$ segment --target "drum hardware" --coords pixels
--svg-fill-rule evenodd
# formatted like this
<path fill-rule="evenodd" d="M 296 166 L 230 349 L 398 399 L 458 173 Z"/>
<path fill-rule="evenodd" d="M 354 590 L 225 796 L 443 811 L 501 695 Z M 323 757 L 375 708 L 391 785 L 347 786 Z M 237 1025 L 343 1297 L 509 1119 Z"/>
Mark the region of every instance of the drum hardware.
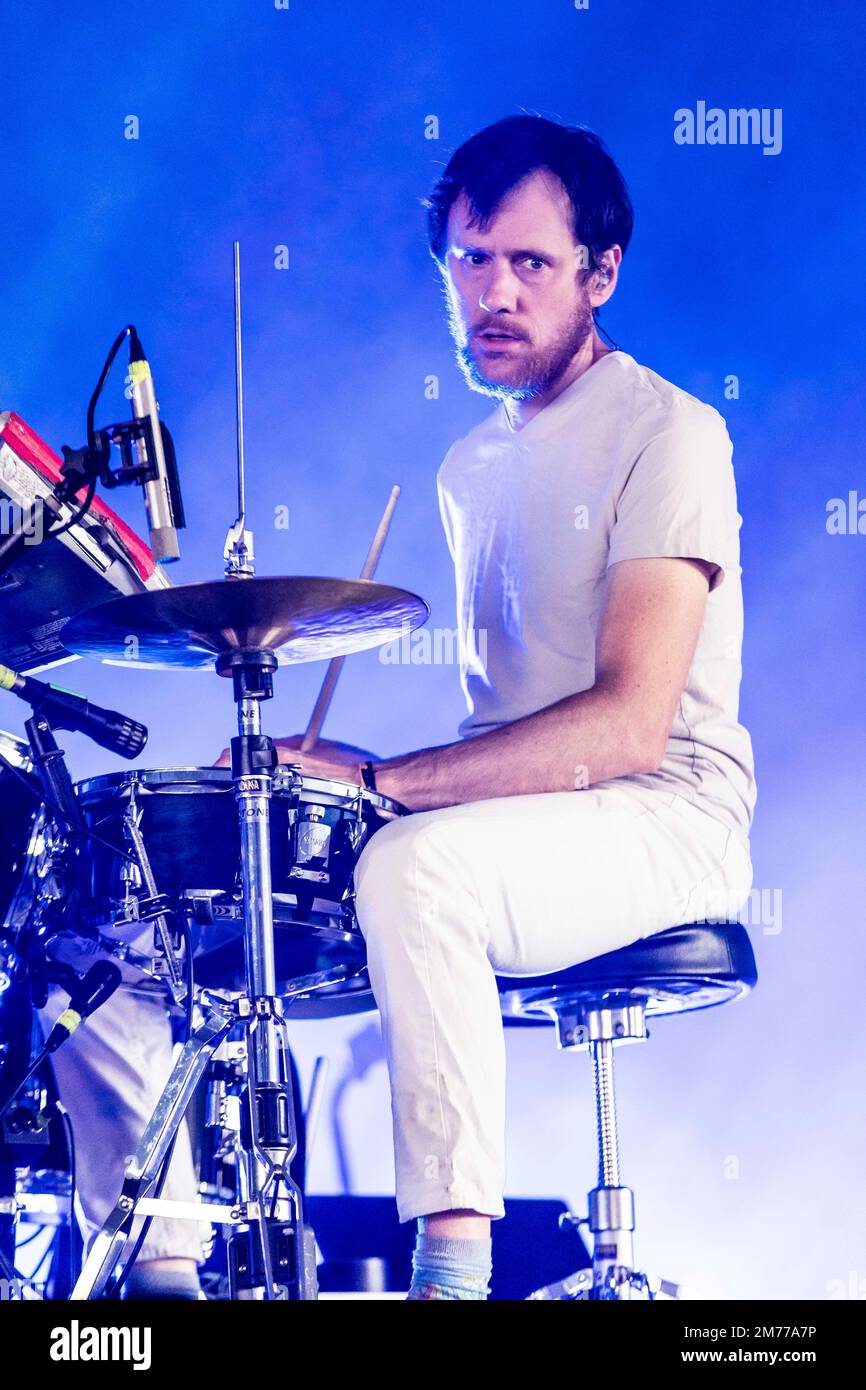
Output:
<path fill-rule="evenodd" d="M 366 966 L 353 967 L 346 965 L 337 965 L 328 970 L 301 977 L 285 983 L 281 988 L 281 998 L 290 1004 L 295 1000 L 306 999 L 317 991 L 326 989 L 336 984 L 345 983 L 360 979 L 366 975 Z"/>
<path fill-rule="evenodd" d="M 82 903 L 76 880 L 80 851 L 61 824 L 50 816 L 43 803 L 33 818 L 24 865 L 6 918 L 7 928 L 17 932 L 16 954 L 29 978 L 34 1007 L 41 1008 L 46 1003 L 49 981 L 65 988 L 73 985 L 89 959 L 103 957 L 130 968 L 124 979 L 124 989 L 151 994 L 157 986 L 164 993 L 162 961 L 155 948 L 148 952 L 137 948 L 131 941 L 108 936 L 101 928 L 145 927 L 156 914 L 169 912 L 175 906 L 165 894 L 151 899 L 132 895 L 114 904 L 108 912 L 93 914 Z M 120 860 L 120 880 L 131 884 L 142 878 L 136 862 L 125 857 Z M 183 1002 L 185 987 L 179 993 L 175 1002 Z"/>
<path fill-rule="evenodd" d="M 391 641 L 429 616 L 427 606 L 417 596 L 366 579 L 351 581 L 300 577 L 268 579 L 255 577 L 252 536 L 246 527 L 239 250 L 234 248 L 238 517 L 229 529 L 225 549 L 225 580 L 136 595 L 89 610 L 64 627 L 64 640 L 76 653 L 106 659 L 119 655 L 127 666 L 210 668 L 232 683 L 238 733 L 231 741 L 231 780 L 239 829 L 244 911 L 245 987 L 240 997 L 227 1001 L 205 989 L 198 992 L 196 1019 L 125 1175 L 120 1198 L 95 1241 L 72 1295 L 77 1300 L 100 1296 L 126 1246 L 131 1226 L 159 1173 L 190 1100 L 217 1048 L 236 1026 L 247 1036 L 247 1056 L 237 1160 L 241 1220 L 233 1226 L 227 1247 L 232 1297 L 305 1299 L 316 1298 L 313 1234 L 304 1226 L 301 1192 L 291 1176 L 290 1164 L 297 1148 L 286 1023 L 276 975 L 271 824 L 278 761 L 274 741 L 262 730 L 261 705 L 273 695 L 273 675 L 279 665 L 340 656 Z M 327 838 L 322 833 L 322 814 L 308 815 L 303 842 L 320 863 Z M 281 772 L 297 799 L 305 781 L 295 768 Z M 359 788 L 353 837 L 356 844 L 362 800 Z M 136 657 L 130 661 L 127 636 L 136 635 Z"/>
<path fill-rule="evenodd" d="M 79 838 L 87 832 L 80 820 L 72 781 L 46 714 L 38 708 L 25 725 L 30 747 L 30 765 L 41 781 L 45 802 L 55 810 L 63 822 L 62 842 L 46 834 L 42 810 L 34 817 L 25 864 L 4 921 L 4 935 L 18 961 L 12 966 L 30 1008 L 41 1008 L 46 1002 L 48 989 L 45 944 L 54 927 L 52 910 L 61 899 L 62 891 L 54 875 L 46 872 L 38 886 L 41 894 L 34 930 L 30 921 L 31 911 L 25 910 L 22 918 L 18 916 L 23 904 L 32 909 L 35 885 L 38 881 L 33 853 L 40 841 L 50 848 L 52 866 L 68 847 L 77 845 Z M 32 1061 L 29 1044 L 20 1058 L 21 1066 L 8 1068 L 8 1052 L 4 1059 L 4 1069 L 12 1072 L 11 1079 L 5 1075 L 1 1115 L 33 1074 L 41 1068 L 45 1057 L 59 1045 L 60 1036 L 56 1026 L 52 1038 Z M 107 980 L 118 974 L 113 968 L 102 966 Z M 84 1007 L 75 1017 L 79 1023 L 85 1015 Z M 101 996 L 107 998 L 117 983 Z M 28 1045 L 32 1027 L 27 1030 Z"/>
<path fill-rule="evenodd" d="M 10 1216 L 14 1219 L 25 1217 L 38 1218 L 40 1226 L 60 1226 L 68 1222 L 73 1212 L 74 1201 L 68 1174 L 57 1171 L 41 1171 L 38 1180 L 38 1190 L 33 1190 L 34 1178 L 31 1173 L 21 1181 L 14 1196 L 0 1198 L 0 1215 Z"/>
<path fill-rule="evenodd" d="M 183 948 L 183 936 L 169 925 L 168 899 L 159 893 L 140 828 L 141 813 L 136 802 L 136 787 L 133 783 L 124 816 L 124 832 L 134 847 L 141 878 L 148 894 L 144 899 L 135 899 L 140 920 L 147 921 L 152 920 L 154 924 L 155 961 L 160 967 L 157 973 L 164 979 L 174 1002 L 179 1005 L 185 1000 L 187 986 L 179 956 Z"/>
<path fill-rule="evenodd" d="M 50 1065 L 43 1059 L 0 1119 L 0 1276 L 0 1299 L 31 1297 L 68 1298 L 74 1281 L 84 1229 L 83 1214 L 74 1192 L 74 1165 L 71 1127 L 67 1113 L 59 1099 Z M 51 1260 L 49 1273 L 38 1281 L 24 1276 L 15 1267 L 19 1228 L 23 1220 L 44 1229 L 57 1228 L 38 1260 L 39 1269 Z M 29 999 L 20 998 L 9 1023 L 20 1028 L 25 1035 L 24 1050 L 29 1056 L 33 1015 Z"/>
<path fill-rule="evenodd" d="M 102 838 L 73 854 L 55 820 L 41 812 L 45 838 L 32 837 L 28 876 L 36 882 L 20 915 L 31 914 L 31 933 L 45 932 L 53 969 L 102 954 L 124 966 L 124 990 L 152 992 L 160 980 L 161 958 L 148 943 L 148 918 L 167 906 L 171 928 L 187 923 L 192 936 L 195 973 L 201 985 L 232 990 L 243 987 L 242 935 L 243 894 L 234 887 L 240 870 L 240 843 L 230 771 L 216 768 L 123 771 L 77 784 L 78 809 L 91 834 L 98 828 Z M 358 977 L 365 949 L 354 915 L 351 873 L 362 846 L 379 825 L 402 813 L 396 803 L 353 785 L 306 777 L 283 765 L 274 779 L 271 822 L 274 916 L 278 926 L 278 993 L 297 999 L 301 980 L 322 996 L 329 981 L 337 989 Z M 307 864 L 321 879 L 314 883 L 296 877 L 297 826 L 309 804 L 331 825 L 326 855 Z M 124 819 L 131 795 L 140 814 L 139 830 L 152 874 L 163 893 L 151 902 L 147 897 L 133 844 L 126 858 L 106 849 L 125 840 Z"/>
<path fill-rule="evenodd" d="M 279 1080 L 252 1091 L 253 1069 L 248 1067 L 241 1106 L 241 1141 L 238 1149 L 240 1200 L 229 1209 L 229 1221 L 240 1228 L 228 1238 L 233 1296 L 254 1296 L 266 1288 L 271 1296 L 310 1297 L 310 1272 L 304 1236 L 300 1226 L 298 1190 L 282 1170 L 294 1151 L 290 1111 L 286 1108 L 286 1086 Z M 151 1212 L 145 1195 L 153 1185 L 194 1092 L 216 1050 L 236 1025 L 243 1025 L 253 1043 L 248 1056 L 255 1066 L 255 1040 L 263 1028 L 284 1029 L 280 1000 L 264 997 L 227 1000 L 202 990 L 199 1002 L 203 1014 L 180 1054 L 126 1173 L 119 1200 L 96 1239 L 71 1297 L 75 1300 L 100 1295 L 126 1245 L 134 1217 Z M 186 1213 L 181 1208 L 190 1204 L 159 1203 L 161 1213 L 201 1221 L 204 1211 L 196 1204 Z M 266 1178 L 279 1177 L 288 1190 L 287 1196 L 267 1198 L 270 1182 L 261 1182 L 259 1165 L 266 1167 Z M 268 1232 L 268 1242 L 258 1263 L 252 1253 L 253 1227 Z M 260 1280 L 256 1286 L 249 1282 L 253 1274 Z"/>
<path fill-rule="evenodd" d="M 76 839 L 83 831 L 81 824 L 73 785 L 62 750 L 58 747 L 49 719 L 44 713 L 37 710 L 25 724 L 25 730 L 30 744 L 33 768 L 42 783 L 45 801 L 62 817 L 67 838 Z"/>
<path fill-rule="evenodd" d="M 3 861 L 0 867 L 0 953 L 6 982 L 0 1012 L 0 1072 L 5 1113 L 0 1121 L 0 1258 L 9 1288 L 8 1273 L 14 1268 L 17 1226 L 21 1217 L 39 1218 L 40 1224 L 59 1226 L 49 1291 L 53 1297 L 68 1297 L 77 1264 L 78 1231 L 68 1219 L 72 1209 L 82 1231 L 80 1207 L 70 1209 L 69 1195 L 73 1170 L 71 1125 L 57 1094 L 45 1048 L 33 1064 L 35 1010 L 45 1003 L 49 986 L 46 944 L 57 927 L 56 912 L 67 891 L 59 872 L 61 857 L 68 852 L 75 831 L 49 818 L 33 773 L 40 770 L 44 796 L 66 804 L 68 819 L 74 819 L 66 792 L 67 772 L 46 721 L 28 723 L 31 748 L 7 735 L 0 736 L 3 784 L 0 811 L 3 821 Z M 72 995 L 81 985 L 80 975 L 70 968 L 61 981 Z"/>

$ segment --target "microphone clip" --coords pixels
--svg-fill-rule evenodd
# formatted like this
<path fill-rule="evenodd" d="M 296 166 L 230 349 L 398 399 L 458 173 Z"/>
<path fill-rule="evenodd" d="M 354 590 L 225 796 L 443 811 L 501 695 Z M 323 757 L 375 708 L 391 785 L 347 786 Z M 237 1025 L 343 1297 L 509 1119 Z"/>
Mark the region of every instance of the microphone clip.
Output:
<path fill-rule="evenodd" d="M 94 447 L 85 446 L 76 450 L 66 445 L 62 446 L 63 460 L 61 470 L 66 480 L 65 492 L 75 494 L 88 484 L 95 475 L 106 489 L 132 484 L 144 484 L 157 478 L 152 422 L 148 417 L 135 417 L 94 431 Z M 112 445 L 120 451 L 120 466 L 111 467 Z M 163 425 L 163 443 L 168 432 Z"/>

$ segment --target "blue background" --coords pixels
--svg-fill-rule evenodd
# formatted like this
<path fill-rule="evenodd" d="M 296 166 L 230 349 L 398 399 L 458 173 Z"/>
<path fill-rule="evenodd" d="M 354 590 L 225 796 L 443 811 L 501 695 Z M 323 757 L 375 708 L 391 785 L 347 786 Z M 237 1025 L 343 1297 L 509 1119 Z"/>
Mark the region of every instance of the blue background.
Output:
<path fill-rule="evenodd" d="M 568 0 L 495 0 L 402 7 L 376 0 L 293 0 L 285 12 L 268 0 L 157 1 L 146 6 L 3 7 L 3 46 L 0 409 L 15 409 L 52 447 L 83 442 L 84 408 L 110 342 L 126 321 L 137 324 L 152 363 L 163 416 L 175 435 L 189 523 L 173 582 L 219 577 L 225 531 L 235 515 L 231 241 L 240 238 L 243 264 L 249 510 L 261 573 L 357 574 L 393 481 L 404 488 L 378 577 L 423 594 L 439 627 L 454 625 L 451 570 L 437 511 L 433 474 L 448 446 L 491 408 L 466 389 L 454 365 L 419 203 L 454 147 L 479 127 L 520 108 L 597 128 L 623 169 L 636 205 L 636 234 L 604 324 L 627 352 L 723 411 L 735 444 L 747 621 L 741 715 L 755 742 L 759 796 L 752 843 L 759 900 L 751 924 L 762 980 L 747 1004 L 658 1025 L 651 1046 L 619 1053 L 625 1177 L 637 1190 L 640 1260 L 710 1296 L 866 1297 L 861 988 L 864 960 L 864 535 L 828 535 L 827 501 L 866 487 L 863 464 L 862 15 L 852 4 L 594 1 L 582 12 Z M 510 1035 L 509 1193 L 566 1195 L 581 1209 L 595 1172 L 590 1067 L 537 1033 Z M 329 1054 L 341 1104 L 321 1133 L 311 1173 L 319 1189 L 388 1190 L 392 1181 L 387 1086 L 375 1018 L 297 1026 L 303 1075 L 318 1052 Z M 464 709 L 453 666 L 384 666 L 374 651 L 348 661 L 324 732 L 388 754 L 452 739 Z M 203 673 L 134 673 L 81 661 L 64 669 L 62 682 L 146 720 L 152 731 L 143 766 L 211 762 L 233 731 L 228 686 Z M 783 108 L 783 151 L 674 144 L 674 110 L 697 104 Z M 274 734 L 304 728 L 323 668 L 284 671 L 267 718 Z M 77 778 L 121 764 L 72 735 L 66 741 Z M 105 420 L 126 414 L 120 365 L 105 396 Z M 139 494 L 110 499 L 138 531 L 145 526 Z M 0 724 L 20 731 L 21 709 L 9 700 Z M 724 399 L 727 375 L 739 377 L 739 400 Z M 289 246 L 290 269 L 274 268 L 277 246 Z M 123 138 L 128 115 L 140 118 L 139 139 Z M 275 508 L 289 506 L 289 530 L 275 527 Z M 439 377 L 438 400 L 424 397 L 429 375 Z M 428 117 L 438 118 L 439 139 L 424 138 Z"/>

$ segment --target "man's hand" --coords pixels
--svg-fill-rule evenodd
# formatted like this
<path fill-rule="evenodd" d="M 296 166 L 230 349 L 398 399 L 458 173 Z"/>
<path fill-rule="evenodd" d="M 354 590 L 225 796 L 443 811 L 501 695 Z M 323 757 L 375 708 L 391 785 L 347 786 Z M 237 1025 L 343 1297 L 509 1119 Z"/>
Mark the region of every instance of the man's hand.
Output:
<path fill-rule="evenodd" d="M 365 750 L 349 744 L 325 739 L 318 740 L 309 751 L 301 753 L 300 746 L 304 735 L 298 734 L 288 737 L 275 739 L 279 762 L 298 765 L 305 775 L 362 785 L 361 767 L 366 761 L 374 759 L 376 755 Z M 224 749 L 214 765 L 220 767 L 230 767 L 230 749 Z"/>

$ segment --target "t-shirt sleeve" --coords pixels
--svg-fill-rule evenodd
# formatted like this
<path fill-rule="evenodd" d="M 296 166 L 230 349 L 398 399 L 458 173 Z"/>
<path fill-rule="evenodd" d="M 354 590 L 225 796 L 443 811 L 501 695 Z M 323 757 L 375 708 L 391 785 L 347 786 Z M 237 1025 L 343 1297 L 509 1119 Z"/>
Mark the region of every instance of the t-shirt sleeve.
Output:
<path fill-rule="evenodd" d="M 440 516 L 445 537 L 452 560 L 455 558 L 455 542 L 454 527 L 449 494 L 444 479 L 444 473 L 456 446 L 452 445 L 442 462 L 436 476 L 437 490 Z"/>
<path fill-rule="evenodd" d="M 710 578 L 710 592 L 722 583 L 726 568 L 739 565 L 739 528 L 731 442 L 723 419 L 713 411 L 681 414 L 643 446 L 631 465 L 617 497 L 614 522 L 610 538 L 608 566 L 621 560 L 669 556 L 702 559 L 716 567 Z"/>

